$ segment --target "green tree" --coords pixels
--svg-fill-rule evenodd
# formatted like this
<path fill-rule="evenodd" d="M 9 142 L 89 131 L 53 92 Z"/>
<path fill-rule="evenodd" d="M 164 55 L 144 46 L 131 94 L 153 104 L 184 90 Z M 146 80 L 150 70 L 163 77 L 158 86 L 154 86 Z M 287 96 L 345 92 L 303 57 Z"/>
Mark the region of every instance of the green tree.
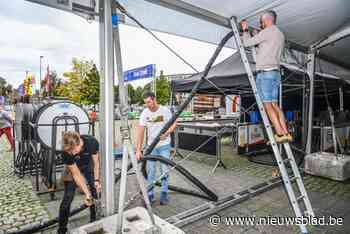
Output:
<path fill-rule="evenodd" d="M 158 103 L 162 104 L 164 105 L 169 103 L 170 95 L 170 83 L 165 76 L 163 71 L 161 71 L 160 76 L 157 80 L 156 83 L 156 94 Z"/>
<path fill-rule="evenodd" d="M 6 94 L 6 85 L 7 83 L 5 79 L 6 78 L 0 77 L 0 94 L 1 96 L 5 96 Z"/>
<path fill-rule="evenodd" d="M 136 88 L 135 93 L 136 104 L 143 104 L 143 88 L 139 86 L 139 87 Z"/>
<path fill-rule="evenodd" d="M 90 71 L 86 74 L 86 76 L 82 81 L 82 85 L 80 90 L 81 96 L 81 103 L 84 104 L 91 105 L 91 104 L 95 105 L 99 103 L 100 89 L 100 77 L 97 69 L 95 64 L 94 64 Z"/>
<path fill-rule="evenodd" d="M 119 87 L 117 84 L 114 88 L 114 100 L 115 104 L 119 103 Z"/>
<path fill-rule="evenodd" d="M 129 84 L 127 85 L 128 89 L 128 94 L 129 100 L 129 104 L 136 104 L 137 102 L 137 97 L 135 95 L 135 90 L 131 84 Z"/>
<path fill-rule="evenodd" d="M 97 70 L 93 70 L 94 67 L 96 67 L 92 61 L 80 60 L 77 58 L 72 58 L 72 70 L 64 73 L 63 76 L 68 80 L 64 84 L 60 85 L 59 89 L 57 92 L 60 96 L 64 96 L 68 97 L 71 101 L 79 103 L 83 103 L 89 95 L 96 97 L 96 94 L 100 92 L 92 89 L 88 91 L 85 90 L 87 84 L 91 84 L 89 82 L 95 83 L 98 78 L 97 74 Z M 86 78 L 88 81 L 83 82 Z M 94 85 L 95 89 L 97 87 Z"/>
<path fill-rule="evenodd" d="M 143 93 L 144 93 L 148 91 L 152 91 L 153 81 L 145 85 L 143 89 Z"/>
<path fill-rule="evenodd" d="M 0 96 L 4 96 L 7 100 L 10 100 L 12 97 L 13 92 L 13 88 L 12 85 L 8 84 L 7 83 L 5 78 L 1 77 L 0 78 Z"/>

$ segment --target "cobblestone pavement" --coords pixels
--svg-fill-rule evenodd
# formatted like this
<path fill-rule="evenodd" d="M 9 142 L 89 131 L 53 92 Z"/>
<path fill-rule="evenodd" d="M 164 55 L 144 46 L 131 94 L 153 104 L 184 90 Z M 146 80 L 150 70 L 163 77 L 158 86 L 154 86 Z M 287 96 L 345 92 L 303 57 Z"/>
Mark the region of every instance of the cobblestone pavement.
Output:
<path fill-rule="evenodd" d="M 20 229 L 35 225 L 48 220 L 49 217 L 44 204 L 39 199 L 33 192 L 31 183 L 29 178 L 20 179 L 13 174 L 13 161 L 12 152 L 6 152 L 7 144 L 3 137 L 0 141 L 0 233 L 16 231 Z"/>
<path fill-rule="evenodd" d="M 223 161 L 229 169 L 218 168 L 214 174 L 209 173 L 215 164 L 215 158 L 201 154 L 194 154 L 189 161 L 185 161 L 181 164 L 221 198 L 225 196 L 242 190 L 271 178 L 273 167 L 261 165 L 249 162 L 246 158 L 236 155 L 231 146 L 227 145 L 223 147 Z M 350 184 L 346 182 L 338 182 L 311 176 L 305 176 L 304 181 L 315 212 L 317 216 L 324 216 L 343 217 L 345 224 L 340 226 L 309 226 L 309 232 L 320 234 L 350 233 Z M 262 217 L 266 216 L 289 217 L 294 215 L 283 187 L 283 185 L 239 204 L 218 212 L 220 216 Z M 0 201 L 4 200 L 4 191 L 9 188 L 2 178 L 8 176 L 15 185 L 10 185 L 12 191 L 23 188 L 23 192 L 34 202 L 25 202 L 25 204 L 36 204 L 44 214 L 44 218 L 57 216 L 59 204 L 63 193 L 58 191 L 56 200 L 52 201 L 48 195 L 40 196 L 40 201 L 31 191 L 32 187 L 28 179 L 24 180 L 18 179 L 12 175 L 12 170 L 7 167 L 11 162 L 11 156 L 0 156 L 0 170 L 1 182 Z M 210 225 L 207 218 L 183 227 L 184 231 L 189 234 L 228 234 L 232 233 L 259 234 L 283 233 L 288 234 L 300 233 L 299 228 L 295 226 L 234 225 L 228 226 L 223 224 L 215 226 Z M 170 192 L 170 205 L 161 207 L 158 200 L 153 206 L 154 213 L 162 218 L 166 218 L 202 204 L 207 201 L 173 192 Z M 89 223 L 89 212 L 85 211 L 70 219 L 69 228 L 70 229 Z M 187 183 L 176 173 L 171 173 L 170 184 L 193 189 L 192 185 Z M 129 176 L 127 194 L 128 198 L 138 191 L 135 181 L 135 176 Z M 23 206 L 15 206 L 18 201 L 5 206 L 13 207 L 13 213 L 25 213 Z M 71 207 L 78 207 L 82 202 L 82 196 L 77 194 Z M 56 233 L 56 226 L 41 232 L 45 234 L 51 234 Z M 141 206 L 141 200 L 131 203 L 130 207 Z M 117 183 L 115 193 L 118 198 L 119 185 Z M 155 197 L 159 198 L 159 188 Z M 11 209 L 7 208 L 7 213 L 11 213 Z M 7 164 L 4 171 L 2 164 Z M 17 196 L 24 196 L 21 192 Z M 1 202 L 1 212 L 3 206 Z M 15 211 L 18 208 L 20 212 Z"/>

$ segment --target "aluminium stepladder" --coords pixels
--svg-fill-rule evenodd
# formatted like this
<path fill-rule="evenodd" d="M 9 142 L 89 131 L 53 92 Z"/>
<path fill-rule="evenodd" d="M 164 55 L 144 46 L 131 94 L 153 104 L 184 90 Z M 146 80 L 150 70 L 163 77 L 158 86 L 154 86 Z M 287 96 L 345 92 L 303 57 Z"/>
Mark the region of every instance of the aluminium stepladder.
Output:
<path fill-rule="evenodd" d="M 243 43 L 240 36 L 237 24 L 237 20 L 233 17 L 231 20 L 231 24 L 234 35 L 235 41 L 243 63 L 248 76 L 249 81 L 251 86 L 263 121 L 267 135 L 271 143 L 272 149 L 281 173 L 282 179 L 284 183 L 289 200 L 293 208 L 296 217 L 300 219 L 304 216 L 315 216 L 308 196 L 306 191 L 297 165 L 295 161 L 294 156 L 289 143 L 287 142 L 283 144 L 287 157 L 286 159 L 282 159 L 281 152 L 275 140 L 271 125 L 262 102 L 257 92 L 257 89 L 255 81 L 246 53 Z M 297 225 L 299 225 L 302 234 L 308 233 L 306 225 L 303 222 Z M 291 179 L 287 171 L 286 166 L 287 163 L 289 163 L 291 167 L 293 173 Z M 295 191 L 291 183 L 296 180 L 296 184 L 299 191 Z M 303 203 L 302 207 L 300 203 Z"/>

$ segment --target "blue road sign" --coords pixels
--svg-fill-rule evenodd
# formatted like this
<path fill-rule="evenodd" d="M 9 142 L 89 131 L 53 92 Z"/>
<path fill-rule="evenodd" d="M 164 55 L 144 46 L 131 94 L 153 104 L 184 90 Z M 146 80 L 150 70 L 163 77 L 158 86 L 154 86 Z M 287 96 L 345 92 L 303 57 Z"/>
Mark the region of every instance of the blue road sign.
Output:
<path fill-rule="evenodd" d="M 156 76 L 155 75 L 155 64 L 151 64 L 146 66 L 138 68 L 137 68 L 124 72 L 124 81 L 127 82 L 133 81 L 135 80 L 148 78 Z"/>

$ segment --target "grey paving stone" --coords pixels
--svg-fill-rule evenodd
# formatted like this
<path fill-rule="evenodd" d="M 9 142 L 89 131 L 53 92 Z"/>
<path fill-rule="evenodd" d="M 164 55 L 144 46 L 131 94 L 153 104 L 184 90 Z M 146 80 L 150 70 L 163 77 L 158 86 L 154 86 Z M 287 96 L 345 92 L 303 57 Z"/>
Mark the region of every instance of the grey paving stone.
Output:
<path fill-rule="evenodd" d="M 9 225 L 11 227 L 17 227 L 22 226 L 27 223 L 33 222 L 36 217 L 44 217 L 45 213 L 47 215 L 45 207 L 34 193 L 32 188 L 31 181 L 26 177 L 22 179 L 13 174 L 12 157 L 13 157 L 11 153 L 4 153 L 0 152 L 0 182 L 1 186 L 0 193 L 0 216 L 3 224 Z M 5 142 L 0 141 L 0 149 Z M 36 215 L 35 211 L 36 212 L 41 212 L 40 215 Z"/>
<path fill-rule="evenodd" d="M 47 195 L 38 197 L 32 192 L 32 185 L 28 178 L 20 179 L 13 175 L 11 165 L 11 155 L 0 153 L 0 206 L 5 208 L 0 210 L 0 220 L 6 220 L 12 225 L 20 221 L 20 217 L 34 215 L 33 220 L 26 219 L 24 223 L 56 217 L 58 213 L 58 209 L 63 192 L 57 193 L 57 201 L 51 201 Z M 225 196 L 244 189 L 261 182 L 270 177 L 272 168 L 250 163 L 244 157 L 238 156 L 228 147 L 224 147 L 223 161 L 232 169 L 226 170 L 220 168 L 213 174 L 208 173 L 214 166 L 215 160 L 202 154 L 194 154 L 190 161 L 185 161 L 182 165 L 198 178 L 221 198 Z M 310 196 L 311 202 L 317 215 L 339 215 L 344 216 L 346 224 L 340 227 L 327 227 L 317 226 L 310 229 L 311 233 L 350 233 L 350 184 L 336 182 L 306 175 L 304 179 L 307 190 Z M 228 216 L 245 216 L 258 215 L 291 216 L 293 214 L 283 187 L 279 187 L 233 207 L 230 207 L 218 213 Z M 223 226 L 211 227 L 206 218 L 183 228 L 187 233 L 203 234 L 210 233 L 220 234 L 225 233 L 244 233 L 248 234 L 265 233 L 276 233 L 287 234 L 300 233 L 298 227 L 274 226 L 261 226 L 243 227 L 235 226 L 229 227 Z M 164 218 L 197 206 L 207 201 L 197 198 L 176 193 L 171 193 L 169 206 L 154 205 L 153 210 L 159 216 Z M 71 219 L 70 229 L 88 223 L 89 212 L 85 211 Z M 194 189 L 175 173 L 170 176 L 172 184 Z M 128 188 L 129 196 L 135 192 L 137 188 L 134 175 L 128 177 Z M 81 194 L 76 194 L 72 207 L 79 206 L 82 201 Z M 46 233 L 56 233 L 56 226 L 42 232 Z M 137 199 L 130 207 L 140 205 L 141 200 Z M 118 197 L 119 188 L 117 183 L 116 191 Z"/>

